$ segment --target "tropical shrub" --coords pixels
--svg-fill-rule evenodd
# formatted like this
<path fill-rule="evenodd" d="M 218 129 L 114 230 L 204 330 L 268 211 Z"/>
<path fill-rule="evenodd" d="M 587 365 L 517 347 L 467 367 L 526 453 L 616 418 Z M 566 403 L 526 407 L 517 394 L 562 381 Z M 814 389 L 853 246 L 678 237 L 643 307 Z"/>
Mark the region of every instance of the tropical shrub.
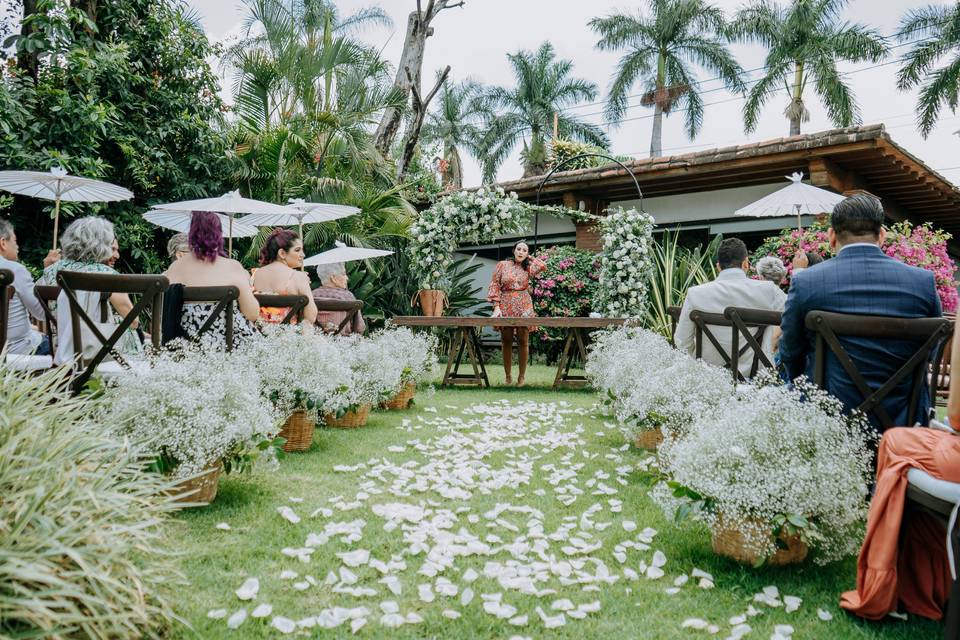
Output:
<path fill-rule="evenodd" d="M 762 559 L 776 553 L 778 535 L 798 536 L 816 552 L 816 562 L 823 564 L 857 552 L 868 505 L 866 500 L 872 465 L 872 455 L 868 445 L 867 426 L 862 415 L 845 416 L 840 401 L 801 379 L 794 389 L 781 385 L 743 386 L 711 412 L 701 414 L 695 428 L 684 434 L 668 434 L 658 450 L 658 468 L 669 481 L 652 492 L 655 499 L 670 512 L 679 506 L 678 517 L 689 513 L 715 527 L 734 528 L 742 533 L 746 547 Z"/>
<path fill-rule="evenodd" d="M 893 225 L 888 231 L 883 249 L 886 254 L 906 264 L 926 269 L 934 274 L 938 292 L 944 312 L 956 312 L 958 305 L 957 283 L 955 279 L 956 265 L 947 250 L 947 241 L 953 236 L 941 230 L 934 230 L 929 223 L 915 226 L 905 221 Z"/>
<path fill-rule="evenodd" d="M 451 285 L 449 270 L 454 260 L 453 255 L 460 244 L 489 241 L 502 236 L 514 236 L 522 232 L 527 226 L 529 215 L 526 205 L 518 200 L 515 193 L 507 194 L 499 187 L 492 189 L 484 187 L 472 192 L 461 191 L 450 194 L 420 214 L 419 219 L 410 227 L 410 242 L 408 248 L 411 259 L 411 267 L 419 276 L 418 286 L 422 289 L 437 289 L 448 291 Z"/>
<path fill-rule="evenodd" d="M 172 486 L 160 475 L 143 472 L 144 462 L 138 449 L 125 439 L 115 437 L 98 418 L 98 400 L 70 396 L 64 369 L 29 378 L 0 367 L 0 492 L 0 618 L 0 634 L 4 637 L 63 637 L 130 638 L 160 635 L 175 617 L 166 598 L 167 585 L 181 580 L 161 542 L 161 526 L 173 504 L 161 495 Z"/>
<path fill-rule="evenodd" d="M 723 240 L 721 235 L 715 236 L 704 250 L 699 246 L 694 249 L 689 249 L 679 244 L 679 233 L 666 230 L 658 241 L 653 243 L 651 255 L 653 264 L 649 274 L 649 285 L 648 304 L 644 326 L 670 339 L 672 330 L 672 320 L 668 310 L 672 306 L 681 307 L 690 287 L 705 283 L 714 279 L 716 275 L 715 259 L 718 245 Z"/>
<path fill-rule="evenodd" d="M 603 239 L 603 245 L 600 263 L 599 285 L 595 302 L 596 308 L 609 317 L 641 318 L 645 315 L 650 271 L 653 265 L 651 255 L 653 241 L 652 237 L 654 221 L 650 214 L 631 209 L 618 208 L 610 211 L 599 223 Z"/>
<path fill-rule="evenodd" d="M 588 153 L 606 153 L 600 147 L 586 143 L 567 140 L 560 138 L 554 138 L 550 144 L 550 151 L 549 164 L 551 168 L 556 167 L 573 157 Z M 578 159 L 577 161 L 564 163 L 562 170 L 566 171 L 599 166 L 608 161 L 595 156 Z"/>
<path fill-rule="evenodd" d="M 117 438 L 127 438 L 143 447 L 144 453 L 152 457 L 154 470 L 182 479 L 197 474 L 213 464 L 223 462 L 226 471 L 245 471 L 265 452 L 265 461 L 272 458 L 274 440 L 286 415 L 280 415 L 261 391 L 266 385 L 259 364 L 236 354 L 205 350 L 190 346 L 177 351 L 161 353 L 153 358 L 148 369 L 134 370 L 119 378 L 104 390 L 105 407 L 101 417 L 103 424 L 109 425 Z"/>
<path fill-rule="evenodd" d="M 592 305 L 597 292 L 599 273 L 599 257 L 596 253 L 569 246 L 554 246 L 537 253 L 536 257 L 546 262 L 546 269 L 531 280 L 531 294 L 536 314 L 542 316 L 566 317 L 587 316 L 592 310 Z M 564 329 L 541 328 L 531 334 L 533 347 L 542 350 L 557 346 L 566 336 Z"/>

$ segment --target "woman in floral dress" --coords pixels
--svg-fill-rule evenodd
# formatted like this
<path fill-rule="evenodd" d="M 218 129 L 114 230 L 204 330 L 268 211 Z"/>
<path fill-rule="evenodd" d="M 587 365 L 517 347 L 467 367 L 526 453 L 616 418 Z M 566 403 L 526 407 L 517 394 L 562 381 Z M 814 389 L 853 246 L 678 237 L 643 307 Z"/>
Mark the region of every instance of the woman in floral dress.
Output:
<path fill-rule="evenodd" d="M 535 317 L 532 299 L 528 290 L 530 276 L 535 276 L 547 268 L 544 262 L 529 255 L 529 246 L 521 241 L 516 244 L 513 250 L 513 258 L 498 262 L 489 286 L 487 299 L 493 306 L 493 317 Z M 507 384 L 512 384 L 512 347 L 514 334 L 517 334 L 519 351 L 518 358 L 519 372 L 517 382 L 518 386 L 523 385 L 529 356 L 529 327 L 499 327 L 501 334 L 505 380 Z"/>

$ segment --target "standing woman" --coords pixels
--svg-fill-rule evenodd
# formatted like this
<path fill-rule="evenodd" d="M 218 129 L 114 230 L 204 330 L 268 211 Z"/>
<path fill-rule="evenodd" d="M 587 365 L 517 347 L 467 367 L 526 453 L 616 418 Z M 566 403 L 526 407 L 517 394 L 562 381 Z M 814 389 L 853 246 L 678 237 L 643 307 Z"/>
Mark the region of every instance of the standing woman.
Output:
<path fill-rule="evenodd" d="M 497 263 L 489 286 L 487 299 L 493 306 L 493 317 L 535 317 L 532 299 L 528 290 L 530 276 L 535 276 L 547 268 L 544 262 L 529 255 L 529 246 L 522 241 L 513 246 L 513 259 L 504 260 Z M 518 387 L 524 384 L 529 352 L 529 327 L 500 327 L 506 384 L 512 384 L 512 347 L 514 332 L 517 334 L 519 346 L 518 362 L 519 366 Z"/>

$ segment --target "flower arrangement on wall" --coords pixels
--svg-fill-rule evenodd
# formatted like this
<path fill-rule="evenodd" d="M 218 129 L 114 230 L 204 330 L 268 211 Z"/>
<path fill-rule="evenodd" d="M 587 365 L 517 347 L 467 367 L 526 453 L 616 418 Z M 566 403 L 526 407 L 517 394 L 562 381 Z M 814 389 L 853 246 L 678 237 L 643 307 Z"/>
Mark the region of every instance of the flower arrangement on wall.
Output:
<path fill-rule="evenodd" d="M 599 285 L 594 309 L 609 317 L 642 318 L 646 312 L 650 272 L 653 267 L 652 251 L 654 220 L 650 214 L 632 209 L 611 209 L 599 223 L 603 241 L 600 265 Z"/>

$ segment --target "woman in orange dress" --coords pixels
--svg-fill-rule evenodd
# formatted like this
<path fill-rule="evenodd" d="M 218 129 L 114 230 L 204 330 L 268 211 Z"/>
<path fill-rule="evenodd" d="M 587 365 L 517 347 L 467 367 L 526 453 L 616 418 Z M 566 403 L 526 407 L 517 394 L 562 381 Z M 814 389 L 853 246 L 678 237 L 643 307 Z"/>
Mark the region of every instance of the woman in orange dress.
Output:
<path fill-rule="evenodd" d="M 303 267 L 304 255 L 303 244 L 298 234 L 292 231 L 277 228 L 268 237 L 260 255 L 260 268 L 253 270 L 251 281 L 255 293 L 282 295 L 305 295 L 309 301 L 304 311 L 303 323 L 312 325 L 317 317 L 317 308 L 313 299 L 309 276 L 298 268 Z M 282 323 L 290 308 L 260 307 L 260 318 L 262 322 L 275 324 Z"/>
<path fill-rule="evenodd" d="M 529 255 L 529 246 L 521 241 L 516 244 L 513 250 L 513 258 L 498 262 L 489 286 L 487 299 L 493 306 L 493 317 L 535 317 L 532 299 L 528 290 L 530 276 L 535 276 L 547 268 L 544 262 Z M 513 335 L 517 334 L 519 351 L 518 358 L 519 372 L 517 382 L 518 386 L 524 385 L 529 353 L 529 327 L 500 327 L 506 385 L 512 383 L 512 353 Z"/>
<path fill-rule="evenodd" d="M 919 468 L 934 477 L 951 482 L 960 482 L 960 435 L 931 428 L 897 428 L 886 430 L 880 442 L 877 461 L 876 491 L 870 506 L 865 539 L 858 558 L 856 590 L 842 593 L 840 606 L 855 615 L 878 621 L 901 607 L 908 612 L 935 620 L 941 620 L 952 582 L 946 546 L 946 531 L 939 521 L 924 512 L 912 512 L 903 518 L 909 468 Z M 960 375 L 952 375 L 950 381 L 947 421 L 956 428 L 960 425 Z M 958 323 L 952 340 L 951 362 L 960 364 L 960 323 Z"/>

